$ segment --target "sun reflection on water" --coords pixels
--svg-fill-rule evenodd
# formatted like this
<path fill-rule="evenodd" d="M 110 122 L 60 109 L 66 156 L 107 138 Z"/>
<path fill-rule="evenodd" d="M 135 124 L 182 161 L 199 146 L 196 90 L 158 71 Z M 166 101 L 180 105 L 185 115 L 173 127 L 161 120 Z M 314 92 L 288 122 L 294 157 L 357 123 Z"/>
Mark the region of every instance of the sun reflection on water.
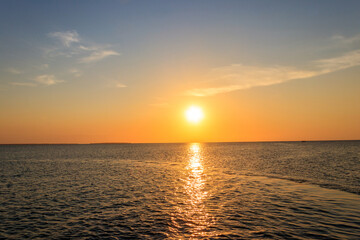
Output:
<path fill-rule="evenodd" d="M 201 151 L 201 145 L 198 143 L 194 143 L 190 145 L 188 153 L 189 155 L 187 164 L 185 169 L 185 177 L 183 182 L 184 196 L 182 203 L 178 207 L 178 218 L 182 219 L 185 226 L 180 227 L 182 233 L 178 232 L 178 234 L 190 239 L 195 239 L 205 237 L 209 237 L 212 235 L 210 229 L 214 222 L 213 216 L 207 212 L 206 205 L 206 201 L 209 197 L 206 188 L 206 172 L 203 163 L 203 157 Z"/>
<path fill-rule="evenodd" d="M 188 201 L 194 206 L 202 203 L 205 198 L 206 198 L 207 192 L 204 191 L 204 186 L 205 182 L 203 174 L 204 174 L 204 169 L 201 160 L 200 146 L 196 143 L 195 143 L 190 146 L 190 151 L 189 156 L 190 154 L 189 162 L 187 166 L 187 170 L 189 171 L 187 180 L 185 186 L 186 193 L 187 193 L 189 197 Z"/>

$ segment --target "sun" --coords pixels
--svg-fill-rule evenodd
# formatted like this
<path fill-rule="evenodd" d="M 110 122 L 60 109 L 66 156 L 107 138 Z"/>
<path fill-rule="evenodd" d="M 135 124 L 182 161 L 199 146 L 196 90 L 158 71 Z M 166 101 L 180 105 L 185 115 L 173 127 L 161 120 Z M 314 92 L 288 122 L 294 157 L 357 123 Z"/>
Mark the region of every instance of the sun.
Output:
<path fill-rule="evenodd" d="M 199 123 L 204 117 L 204 116 L 203 112 L 201 108 L 197 106 L 191 106 L 186 110 L 185 115 L 187 120 L 192 123 Z"/>

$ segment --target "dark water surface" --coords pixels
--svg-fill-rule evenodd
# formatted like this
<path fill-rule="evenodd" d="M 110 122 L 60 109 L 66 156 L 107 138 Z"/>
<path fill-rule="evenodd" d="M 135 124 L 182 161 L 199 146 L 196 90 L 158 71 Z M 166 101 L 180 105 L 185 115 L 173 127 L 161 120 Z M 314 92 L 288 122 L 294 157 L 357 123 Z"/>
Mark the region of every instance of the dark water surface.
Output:
<path fill-rule="evenodd" d="M 168 144 L 46 145 L 0 145 L 0 239 L 66 239 L 70 238 L 83 239 L 360 239 L 360 141 L 343 142 L 324 142 L 240 143 Z"/>

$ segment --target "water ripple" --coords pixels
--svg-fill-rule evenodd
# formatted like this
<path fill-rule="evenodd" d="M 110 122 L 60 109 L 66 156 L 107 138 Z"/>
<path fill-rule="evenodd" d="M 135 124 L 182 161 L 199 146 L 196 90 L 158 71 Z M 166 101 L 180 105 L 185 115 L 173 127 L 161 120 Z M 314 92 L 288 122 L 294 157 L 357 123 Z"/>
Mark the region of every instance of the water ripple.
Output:
<path fill-rule="evenodd" d="M 7 159 L 1 161 L 0 239 L 23 239 L 27 238 L 48 239 L 65 239 L 69 238 L 92 239 L 360 239 L 360 196 L 358 195 L 288 180 L 245 173 L 238 165 L 245 166 L 244 161 L 232 162 L 226 158 L 218 158 L 215 165 L 214 152 L 219 150 L 218 144 L 211 147 L 201 144 L 166 146 L 176 155 L 176 160 L 163 159 L 158 161 L 153 160 L 171 155 L 160 151 L 157 145 L 152 149 L 136 150 L 144 156 L 131 159 L 119 155 L 116 146 L 112 157 L 91 158 L 52 158 L 45 159 L 31 158 L 16 160 Z M 158 154 L 157 158 L 148 157 Z"/>

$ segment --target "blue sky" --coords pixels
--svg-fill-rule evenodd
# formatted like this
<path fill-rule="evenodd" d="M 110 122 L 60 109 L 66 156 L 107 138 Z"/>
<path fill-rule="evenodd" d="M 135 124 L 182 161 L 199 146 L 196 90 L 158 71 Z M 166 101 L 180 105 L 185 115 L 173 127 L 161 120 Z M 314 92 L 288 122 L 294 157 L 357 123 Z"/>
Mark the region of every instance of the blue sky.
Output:
<path fill-rule="evenodd" d="M 147 107 L 164 107 L 182 101 L 197 101 L 201 98 L 215 98 L 220 95 L 235 94 L 243 97 L 249 89 L 279 85 L 292 81 L 305 81 L 326 75 L 332 78 L 332 74 L 344 71 L 343 78 L 349 75 L 354 79 L 360 64 L 360 1 L 204 1 L 22 1 L 4 1 L 0 2 L 0 83 L 2 115 L 14 114 L 19 117 L 28 109 L 46 113 L 45 109 L 57 113 L 65 111 L 61 104 L 67 103 L 76 112 L 87 102 L 94 105 L 94 114 L 101 109 L 115 107 L 112 102 L 117 102 L 118 111 L 132 119 L 137 119 L 135 113 Z M 352 89 L 360 87 L 357 81 L 352 80 Z M 95 99 L 103 99 L 98 103 L 94 104 Z M 52 107 L 46 106 L 47 101 Z"/>
<path fill-rule="evenodd" d="M 130 61 L 140 57 L 147 61 L 151 58 L 167 58 L 164 47 L 169 48 L 169 55 L 173 54 L 177 57 L 183 57 L 189 50 L 189 55 L 193 52 L 192 48 L 199 48 L 209 52 L 210 66 L 224 65 L 241 62 L 252 64 L 303 64 L 305 61 L 329 57 L 345 49 L 321 49 L 327 45 L 332 45 L 331 39 L 336 36 L 351 38 L 358 34 L 360 28 L 359 13 L 360 5 L 359 1 L 2 1 L 0 20 L 1 66 L 31 61 L 43 62 L 41 49 L 53 44 L 48 37 L 48 33 L 57 32 L 76 31 L 83 40 L 99 44 L 109 45 Z M 176 50 L 184 53 L 178 56 Z"/>

